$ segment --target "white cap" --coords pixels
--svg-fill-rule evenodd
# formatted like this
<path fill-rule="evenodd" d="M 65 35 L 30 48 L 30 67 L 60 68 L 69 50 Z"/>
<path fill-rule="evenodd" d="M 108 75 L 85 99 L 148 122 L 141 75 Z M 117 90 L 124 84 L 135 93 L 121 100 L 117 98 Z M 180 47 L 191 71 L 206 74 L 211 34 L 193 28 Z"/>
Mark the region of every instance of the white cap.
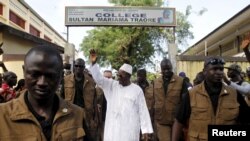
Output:
<path fill-rule="evenodd" d="M 127 65 L 126 63 L 122 65 L 119 70 L 122 70 L 132 75 L 132 66 L 128 64 Z"/>

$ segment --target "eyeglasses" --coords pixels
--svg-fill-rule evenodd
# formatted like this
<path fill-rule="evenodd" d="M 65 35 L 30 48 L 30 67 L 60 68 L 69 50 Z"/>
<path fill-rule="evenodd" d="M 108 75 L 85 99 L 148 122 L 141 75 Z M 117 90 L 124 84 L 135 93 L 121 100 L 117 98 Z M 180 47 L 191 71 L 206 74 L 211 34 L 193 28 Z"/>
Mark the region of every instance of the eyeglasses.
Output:
<path fill-rule="evenodd" d="M 224 69 L 224 67 L 213 67 L 210 69 L 217 70 L 223 71 Z"/>
<path fill-rule="evenodd" d="M 210 64 L 213 65 L 221 64 L 222 65 L 226 64 L 224 63 L 226 62 L 222 59 L 219 59 L 215 58 L 210 60 L 206 63 L 205 67 L 206 66 Z"/>
<path fill-rule="evenodd" d="M 82 68 L 86 67 L 83 65 L 74 65 L 74 67 Z"/>

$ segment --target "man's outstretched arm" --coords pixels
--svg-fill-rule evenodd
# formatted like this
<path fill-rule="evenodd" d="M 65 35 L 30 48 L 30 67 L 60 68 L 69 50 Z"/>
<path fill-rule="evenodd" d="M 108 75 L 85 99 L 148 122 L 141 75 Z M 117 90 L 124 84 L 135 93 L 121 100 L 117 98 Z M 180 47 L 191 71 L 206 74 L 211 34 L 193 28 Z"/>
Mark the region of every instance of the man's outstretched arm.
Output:
<path fill-rule="evenodd" d="M 5 65 L 1 60 L 0 63 L 0 67 L 2 67 L 3 71 L 3 72 L 7 72 L 8 71 Z"/>
<path fill-rule="evenodd" d="M 250 62 L 250 53 L 249 49 L 250 41 L 250 34 L 246 37 L 247 38 L 243 40 L 241 46 L 241 47 L 243 50 L 245 54 L 248 61 Z"/>

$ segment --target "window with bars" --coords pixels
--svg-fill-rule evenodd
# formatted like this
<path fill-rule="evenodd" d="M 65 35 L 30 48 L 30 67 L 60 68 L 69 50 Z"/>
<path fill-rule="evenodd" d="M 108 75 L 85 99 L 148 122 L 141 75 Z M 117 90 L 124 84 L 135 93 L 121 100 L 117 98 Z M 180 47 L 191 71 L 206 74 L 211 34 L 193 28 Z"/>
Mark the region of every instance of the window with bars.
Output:
<path fill-rule="evenodd" d="M 44 35 L 44 39 L 50 42 L 52 41 L 48 36 Z"/>
<path fill-rule="evenodd" d="M 0 15 L 3 15 L 3 6 L 0 2 Z"/>
<path fill-rule="evenodd" d="M 40 37 L 40 31 L 36 29 L 36 28 L 31 25 L 30 26 L 30 34 L 31 34 L 35 36 Z"/>
<path fill-rule="evenodd" d="M 25 21 L 13 12 L 11 11 L 10 10 L 9 17 L 10 22 L 11 21 L 22 28 L 25 29 Z"/>

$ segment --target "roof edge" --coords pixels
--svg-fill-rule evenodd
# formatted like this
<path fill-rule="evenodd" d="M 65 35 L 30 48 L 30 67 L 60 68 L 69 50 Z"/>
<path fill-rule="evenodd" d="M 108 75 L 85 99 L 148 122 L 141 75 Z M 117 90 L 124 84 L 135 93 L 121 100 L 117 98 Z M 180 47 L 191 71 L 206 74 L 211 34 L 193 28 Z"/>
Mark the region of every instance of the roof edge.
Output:
<path fill-rule="evenodd" d="M 218 27 L 208 34 L 193 45 L 187 49 L 182 53 L 180 54 L 185 54 L 187 52 L 191 49 L 198 45 L 199 44 L 207 38 L 216 32 L 224 26 L 233 20 L 247 10 L 250 9 L 250 4 L 237 13 L 232 17 Z"/>

